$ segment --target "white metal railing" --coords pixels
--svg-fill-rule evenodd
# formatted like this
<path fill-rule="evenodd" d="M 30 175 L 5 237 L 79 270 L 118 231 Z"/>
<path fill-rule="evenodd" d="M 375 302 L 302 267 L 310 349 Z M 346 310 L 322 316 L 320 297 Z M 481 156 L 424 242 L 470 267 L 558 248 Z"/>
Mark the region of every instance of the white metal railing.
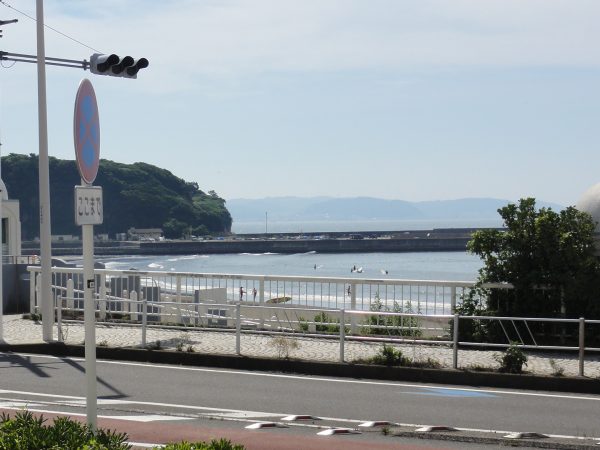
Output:
<path fill-rule="evenodd" d="M 197 304 L 187 309 L 174 311 L 169 308 L 182 306 L 175 302 L 153 302 L 145 300 L 128 300 L 130 320 L 128 325 L 140 327 L 140 347 L 147 347 L 147 330 L 153 316 L 161 317 L 154 322 L 164 324 L 167 316 L 178 315 L 181 320 L 185 315 L 200 326 L 216 326 L 222 329 L 235 332 L 235 353 L 241 356 L 241 335 L 248 332 L 261 333 L 302 334 L 307 337 L 339 338 L 339 362 L 345 362 L 345 345 L 348 340 L 381 342 L 444 345 L 452 349 L 452 367 L 458 368 L 459 347 L 473 346 L 495 348 L 505 348 L 516 343 L 506 334 L 506 343 L 472 342 L 460 340 L 460 322 L 466 320 L 507 321 L 511 323 L 543 322 L 565 324 L 577 324 L 577 346 L 527 344 L 521 339 L 515 344 L 524 349 L 573 351 L 578 353 L 579 376 L 584 376 L 585 352 L 599 352 L 600 348 L 586 347 L 585 332 L 586 325 L 600 325 L 600 320 L 536 318 L 446 315 L 433 315 L 355 310 L 312 308 L 299 308 L 302 313 L 315 313 L 315 319 L 307 320 L 298 316 L 289 316 L 290 309 L 279 306 L 244 305 L 240 302 L 220 304 Z M 83 308 L 65 306 L 73 299 L 58 296 L 55 306 L 59 341 L 63 340 L 63 317 L 65 313 L 83 312 Z M 96 313 L 101 316 L 100 302 L 96 301 Z M 438 326 L 431 326 L 431 321 L 438 322 Z M 374 328 L 377 334 L 369 334 Z M 435 334 L 424 335 L 428 331 Z M 323 327 L 330 332 L 325 333 Z"/>
<path fill-rule="evenodd" d="M 126 271 L 95 269 L 95 307 L 99 320 L 117 321 L 141 328 L 141 345 L 146 345 L 147 326 L 175 326 L 216 327 L 236 332 L 236 353 L 240 352 L 240 334 L 250 331 L 257 333 L 302 333 L 307 336 L 340 336 L 340 358 L 343 362 L 345 340 L 387 340 L 398 343 L 408 340 L 412 343 L 435 343 L 453 348 L 453 365 L 457 368 L 459 347 L 503 348 L 515 341 L 524 349 L 578 351 L 581 374 L 585 351 L 600 351 L 600 348 L 585 347 L 585 326 L 600 324 L 600 320 L 527 318 L 453 315 L 456 307 L 475 285 L 469 282 L 276 276 L 221 274 L 178 273 L 130 270 Z M 52 269 L 52 284 L 59 327 L 64 317 L 75 318 L 83 313 L 83 276 L 81 268 L 56 268 Z M 577 324 L 578 345 L 539 345 L 529 326 L 536 322 L 561 323 L 565 326 Z M 465 321 L 497 321 L 505 337 L 505 343 L 470 342 L 459 338 Z M 40 270 L 39 266 L 30 266 L 31 312 L 39 311 L 38 278 Z M 511 285 L 499 284 L 486 287 L 506 289 Z"/>
<path fill-rule="evenodd" d="M 96 298 L 104 300 L 111 296 L 115 298 L 130 298 L 133 291 L 140 298 L 156 301 L 175 301 L 183 304 L 204 301 L 234 302 L 239 301 L 250 304 L 281 304 L 299 307 L 392 311 L 433 315 L 451 314 L 458 303 L 474 286 L 474 282 L 385 279 L 332 278 L 316 277 L 185 273 L 129 270 L 125 271 L 96 269 Z M 53 267 L 52 272 L 52 284 L 55 295 L 66 294 L 68 280 L 72 280 L 76 295 L 72 296 L 76 302 L 82 301 L 83 276 L 81 268 Z M 38 306 L 37 276 L 40 272 L 40 267 L 32 265 L 29 269 L 31 274 L 31 311 L 35 311 Z"/>

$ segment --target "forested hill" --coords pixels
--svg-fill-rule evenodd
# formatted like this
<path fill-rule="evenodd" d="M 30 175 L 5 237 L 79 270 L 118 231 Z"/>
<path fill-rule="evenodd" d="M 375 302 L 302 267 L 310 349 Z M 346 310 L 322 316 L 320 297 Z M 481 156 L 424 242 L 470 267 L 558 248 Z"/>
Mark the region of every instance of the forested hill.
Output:
<path fill-rule="evenodd" d="M 188 182 L 175 176 L 171 172 L 146 163 L 123 164 L 102 159 L 94 185 L 103 187 L 104 209 L 104 223 L 94 227 L 95 233 L 108 233 L 112 239 L 116 233 L 124 233 L 130 228 L 162 228 L 167 237 L 178 237 L 183 233 L 190 232 L 197 235 L 226 232 L 231 229 L 232 219 L 223 199 L 213 191 L 203 193 L 196 182 Z M 38 155 L 11 154 L 2 158 L 2 176 L 10 198 L 20 200 L 23 239 L 31 239 L 39 235 L 39 198 Z M 74 212 L 74 186 L 80 184 L 80 178 L 75 161 L 52 158 L 49 159 L 50 175 L 51 217 L 52 235 L 67 234 L 80 235 L 81 229 L 75 225 Z"/>

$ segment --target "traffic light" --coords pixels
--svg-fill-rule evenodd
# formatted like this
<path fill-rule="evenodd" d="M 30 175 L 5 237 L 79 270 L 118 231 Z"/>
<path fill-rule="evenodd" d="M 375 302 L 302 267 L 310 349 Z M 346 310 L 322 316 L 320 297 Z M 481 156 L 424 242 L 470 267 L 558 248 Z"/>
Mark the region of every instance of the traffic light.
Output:
<path fill-rule="evenodd" d="M 130 56 L 119 57 L 117 54 L 101 54 L 95 53 L 90 58 L 90 71 L 95 74 L 115 76 L 129 78 L 137 78 L 137 74 L 139 70 L 148 67 L 149 63 L 146 58 L 135 59 Z"/>

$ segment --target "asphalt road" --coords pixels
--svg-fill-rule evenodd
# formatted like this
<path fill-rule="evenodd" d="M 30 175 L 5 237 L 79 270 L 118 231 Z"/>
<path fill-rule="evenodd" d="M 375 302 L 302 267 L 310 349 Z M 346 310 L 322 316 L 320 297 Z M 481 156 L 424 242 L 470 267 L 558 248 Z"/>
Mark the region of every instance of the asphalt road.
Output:
<path fill-rule="evenodd" d="M 265 448 L 264 435 L 288 441 L 291 435 L 307 440 L 302 447 L 311 448 L 309 441 L 314 440 L 320 446 L 323 438 L 315 438 L 316 433 L 330 427 L 356 428 L 359 423 L 369 421 L 388 421 L 408 427 L 423 425 L 442 425 L 469 429 L 476 433 L 483 430 L 506 432 L 534 432 L 553 435 L 599 437 L 600 395 L 589 395 L 486 389 L 394 382 L 316 377 L 310 376 L 195 368 L 109 361 L 99 361 L 97 366 L 99 403 L 98 414 L 107 423 L 123 417 L 138 424 L 129 426 L 130 433 L 136 440 L 162 439 L 149 432 L 164 428 L 176 430 L 171 440 L 196 436 L 190 430 L 204 428 L 250 433 L 264 444 L 247 448 Z M 60 412 L 85 416 L 85 380 L 84 361 L 80 359 L 0 353 L 0 409 L 16 409 L 24 407 L 49 414 Z M 380 432 L 368 432 L 361 435 L 333 436 L 326 446 L 313 448 L 336 448 L 330 443 L 344 440 L 343 448 L 351 448 L 350 442 L 357 442 L 357 448 L 388 448 L 391 439 Z M 310 415 L 321 419 L 290 422 L 289 429 L 276 429 L 247 432 L 244 427 L 257 421 L 280 422 L 287 415 Z M 409 448 L 479 448 L 447 443 L 406 441 Z M 398 441 L 393 441 L 393 448 L 401 448 Z M 271 448 L 294 448 L 293 439 L 290 447 L 277 446 Z M 214 437 L 217 430 L 208 434 Z"/>

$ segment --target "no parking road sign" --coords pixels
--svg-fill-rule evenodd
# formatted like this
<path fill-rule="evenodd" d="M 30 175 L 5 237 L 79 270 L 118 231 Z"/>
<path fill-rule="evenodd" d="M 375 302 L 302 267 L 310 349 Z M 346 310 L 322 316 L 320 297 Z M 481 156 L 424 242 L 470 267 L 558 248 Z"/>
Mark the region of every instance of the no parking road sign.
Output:
<path fill-rule="evenodd" d="M 74 116 L 74 139 L 76 158 L 77 163 L 80 174 L 84 182 L 91 185 L 94 181 L 98 171 L 99 163 L 100 141 L 100 134 L 98 110 L 95 93 L 91 82 L 87 79 L 83 79 L 80 84 L 76 96 Z"/>

